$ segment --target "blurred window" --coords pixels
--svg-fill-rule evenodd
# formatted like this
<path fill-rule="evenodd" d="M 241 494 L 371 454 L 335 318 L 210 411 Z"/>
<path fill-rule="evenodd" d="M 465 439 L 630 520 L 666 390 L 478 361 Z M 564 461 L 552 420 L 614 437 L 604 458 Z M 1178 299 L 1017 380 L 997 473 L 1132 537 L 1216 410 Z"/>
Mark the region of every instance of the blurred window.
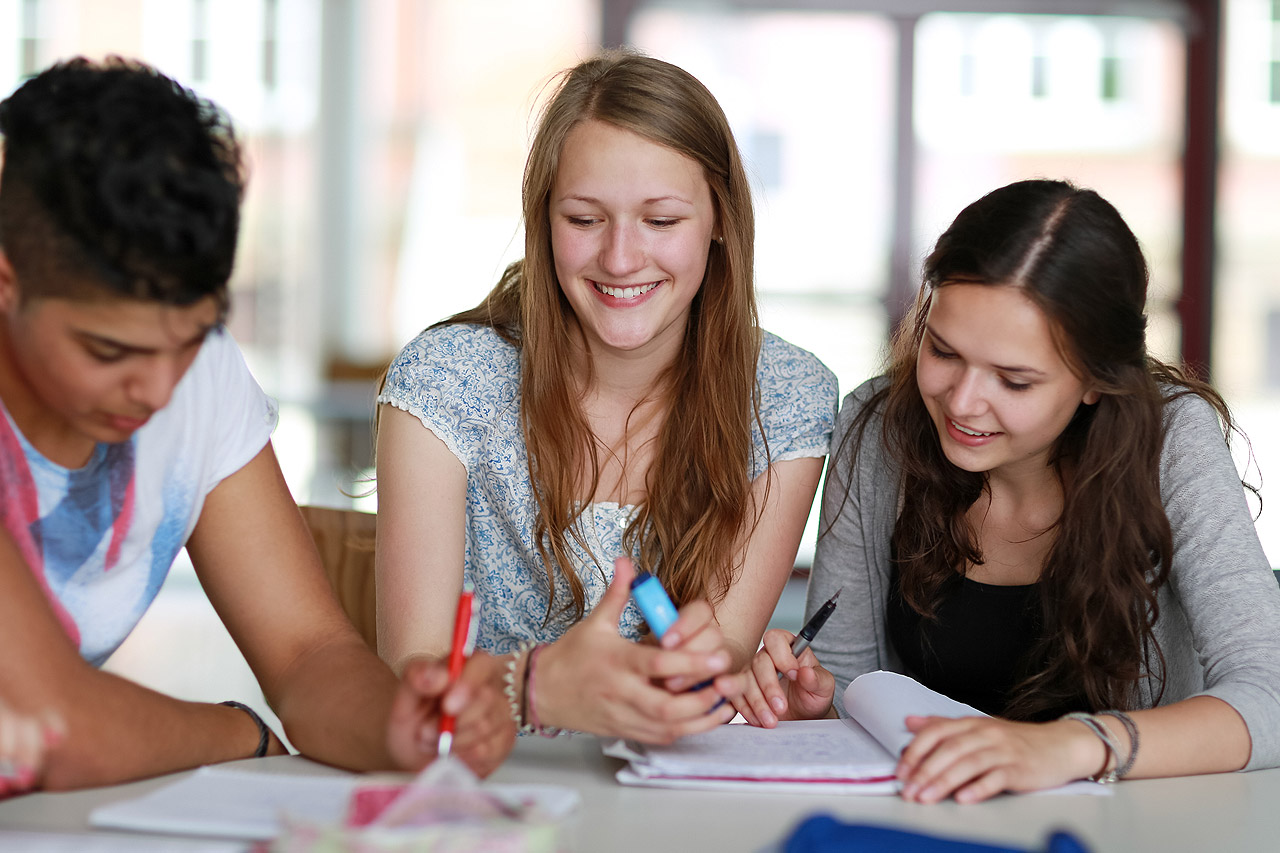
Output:
<path fill-rule="evenodd" d="M 1223 62 L 1225 77 L 1223 90 L 1220 181 L 1218 201 L 1218 236 L 1214 325 L 1214 381 L 1229 401 L 1240 424 L 1248 436 L 1257 466 L 1251 472 L 1251 482 L 1274 483 L 1280 471 L 1280 274 L 1275 252 L 1280 229 L 1280 78 L 1280 5 L 1276 0 L 1232 0 L 1225 5 Z M 1280 515 L 1266 500 L 1256 526 L 1273 565 L 1280 565 Z M 1248 449 L 1239 441 L 1236 450 L 1242 464 Z"/>
<path fill-rule="evenodd" d="M 602 11 L 598 0 L 142 0 L 126 5 L 52 0 L 0 0 L 0 93 L 59 57 L 113 52 L 143 58 L 227 108 L 246 143 L 249 177 L 231 323 L 262 383 L 286 405 L 277 447 L 298 498 L 317 503 L 344 504 L 367 462 L 371 375 L 420 328 L 479 301 L 521 249 L 520 177 L 539 95 L 552 76 L 595 50 Z M 1151 341 L 1161 357 L 1177 357 L 1180 280 L 1184 35 L 1179 20 L 1113 16 L 930 13 L 915 23 L 909 139 L 897 140 L 898 37 L 910 27 L 882 12 L 733 10 L 711 3 L 686 6 L 636 3 L 627 36 L 637 47 L 686 67 L 704 81 L 725 107 L 748 163 L 758 206 L 757 280 L 764 326 L 814 351 L 836 372 L 845 392 L 879 370 L 885 348 L 891 276 L 914 291 L 920 259 L 961 207 L 999 185 L 1030 176 L 1064 177 L 1096 189 L 1116 204 L 1139 236 L 1152 266 Z M 1280 180 L 1280 0 L 1230 0 L 1224 6 L 1224 61 L 1213 377 L 1239 412 L 1264 468 L 1280 431 L 1273 353 L 1280 352 L 1280 284 L 1274 260 Z M 894 231 L 903 183 L 913 218 Z M 894 175 L 899 161 L 914 164 L 907 176 Z"/>
<path fill-rule="evenodd" d="M 684 67 L 706 84 L 724 107 L 743 152 L 755 195 L 757 220 L 756 271 L 762 322 L 765 328 L 817 353 L 838 374 L 843 392 L 876 372 L 887 322 L 883 302 L 889 259 L 892 194 L 894 28 L 883 16 L 847 13 L 690 11 L 658 7 L 638 13 L 630 30 L 631 41 L 643 50 Z"/>
<path fill-rule="evenodd" d="M 209 60 L 208 9 L 206 0 L 191 0 L 191 70 L 190 74 L 192 81 L 198 84 L 207 82 L 209 72 L 208 68 Z"/>
<path fill-rule="evenodd" d="M 881 369 L 887 339 L 891 229 L 894 195 L 897 28 L 886 15 L 852 12 L 682 11 L 655 5 L 636 14 L 628 34 L 637 47 L 685 67 L 704 81 L 722 102 L 740 140 L 755 140 L 764 128 L 777 135 L 777 162 L 757 163 L 751 143 L 742 147 L 755 176 L 758 215 L 757 280 L 764 327 L 814 352 L 838 374 L 843 395 Z M 1121 17 L 934 13 L 919 18 L 914 44 L 913 180 L 909 292 L 917 288 L 919 262 L 961 207 L 1000 185 L 1024 178 L 1057 176 L 1097 190 L 1118 207 L 1143 242 L 1153 269 L 1152 344 L 1163 357 L 1176 359 L 1179 333 L 1174 304 L 1180 291 L 1180 165 L 1184 60 L 1183 37 L 1174 23 Z M 812 518 L 800 559 L 806 560 L 817 528 Z"/>
<path fill-rule="evenodd" d="M 262 12 L 262 23 L 263 27 L 261 61 L 261 78 L 264 88 L 269 91 L 276 89 L 277 75 L 279 12 L 279 0 L 264 0 Z"/>
<path fill-rule="evenodd" d="M 43 28 L 41 20 L 41 15 L 44 5 L 38 0 L 21 0 L 21 18 L 19 44 L 19 63 L 20 74 L 25 76 L 36 73 L 43 66 L 42 35 Z"/>
<path fill-rule="evenodd" d="M 920 258 L 961 208 L 986 192 L 1016 180 L 1038 177 L 1064 178 L 1095 190 L 1117 206 L 1141 240 L 1152 270 L 1151 343 L 1158 355 L 1177 360 L 1179 331 L 1174 305 L 1180 292 L 1181 219 L 1179 210 L 1185 61 L 1182 34 L 1172 22 L 1104 16 L 937 14 L 924 15 L 917 28 L 915 114 L 917 154 L 914 248 Z"/>

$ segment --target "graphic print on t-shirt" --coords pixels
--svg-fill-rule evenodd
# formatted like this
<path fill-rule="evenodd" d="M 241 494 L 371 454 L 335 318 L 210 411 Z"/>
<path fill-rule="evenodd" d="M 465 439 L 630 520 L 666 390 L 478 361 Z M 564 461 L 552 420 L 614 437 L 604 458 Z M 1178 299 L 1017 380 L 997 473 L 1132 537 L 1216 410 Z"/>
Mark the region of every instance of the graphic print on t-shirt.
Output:
<path fill-rule="evenodd" d="M 73 643 L 79 644 L 80 637 L 78 628 L 74 620 L 51 590 L 45 574 L 43 554 L 36 532 L 39 522 L 39 495 L 27 461 L 24 445 L 6 411 L 0 421 L 0 480 L 6 485 L 0 501 L 0 522 L 12 537 L 22 557 L 43 589 L 60 622 Z"/>
<path fill-rule="evenodd" d="M 99 667 L 119 647 L 151 604 L 199 519 L 205 497 L 221 482 L 261 452 L 275 424 L 275 407 L 253 378 L 231 336 L 212 333 L 175 389 L 169 403 L 125 442 L 97 445 L 86 465 L 72 470 L 48 460 L 24 437 L 0 399 L 0 520 L 84 661 Z"/>
<path fill-rule="evenodd" d="M 63 496 L 48 514 L 31 523 L 32 538 L 43 555 L 43 570 L 47 581 L 54 588 L 64 587 L 102 544 L 105 535 L 110 534 L 110 541 L 103 562 L 102 571 L 111 571 L 119 560 L 120 545 L 132 519 L 135 464 L 134 442 L 131 438 L 128 442 L 99 446 L 88 466 L 68 472 Z"/>

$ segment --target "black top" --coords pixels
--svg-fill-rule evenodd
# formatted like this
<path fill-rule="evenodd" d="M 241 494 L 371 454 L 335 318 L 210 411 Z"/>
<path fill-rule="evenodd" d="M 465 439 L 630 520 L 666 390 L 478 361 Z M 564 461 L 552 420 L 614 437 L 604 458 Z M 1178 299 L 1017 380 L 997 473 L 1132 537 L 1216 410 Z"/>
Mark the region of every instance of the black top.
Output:
<path fill-rule="evenodd" d="M 1008 703 L 1012 687 L 1033 669 L 1025 657 L 1040 635 L 1042 625 L 1038 584 L 1003 586 L 980 583 L 958 575 L 945 584 L 933 619 L 925 619 L 902 600 L 898 567 L 892 566 L 886 614 L 887 638 L 899 655 L 906 673 L 927 687 L 991 715 L 1002 715 Z M 1036 719 L 1053 719 L 1070 710 L 1081 710 L 1072 703 L 1072 707 L 1048 710 Z"/>

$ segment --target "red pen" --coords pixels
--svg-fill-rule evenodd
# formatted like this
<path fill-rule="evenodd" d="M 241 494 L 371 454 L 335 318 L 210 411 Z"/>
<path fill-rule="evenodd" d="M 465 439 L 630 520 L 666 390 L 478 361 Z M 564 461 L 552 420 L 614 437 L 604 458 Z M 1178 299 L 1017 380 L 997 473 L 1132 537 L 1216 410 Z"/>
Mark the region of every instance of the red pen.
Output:
<path fill-rule="evenodd" d="M 476 622 L 475 613 L 477 606 L 472 587 L 465 583 L 460 597 L 456 614 L 451 648 L 448 664 L 448 676 L 450 685 L 454 684 L 461 675 L 466 658 L 470 655 L 474 647 Z M 437 756 L 444 757 L 450 754 L 457 720 L 453 715 L 444 714 L 441 719 Z"/>

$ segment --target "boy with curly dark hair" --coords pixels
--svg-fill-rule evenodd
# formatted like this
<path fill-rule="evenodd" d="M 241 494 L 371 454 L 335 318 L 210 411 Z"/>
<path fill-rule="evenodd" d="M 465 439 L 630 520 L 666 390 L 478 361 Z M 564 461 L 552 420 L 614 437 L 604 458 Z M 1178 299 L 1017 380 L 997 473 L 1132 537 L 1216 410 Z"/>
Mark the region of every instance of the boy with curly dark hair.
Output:
<path fill-rule="evenodd" d="M 114 58 L 100 64 L 81 59 L 60 63 L 28 81 L 0 104 L 4 157 L 0 178 L 0 518 L 0 702 L 22 713 L 48 715 L 63 722 L 60 741 L 44 752 L 42 767 L 12 767 L 0 792 L 104 784 L 242 757 L 283 752 L 283 744 L 249 708 L 178 701 L 98 670 L 150 605 L 179 550 L 186 546 L 210 600 L 250 664 L 294 745 L 312 758 L 350 768 L 414 768 L 432 760 L 440 706 L 460 715 L 456 748 L 478 771 L 490 771 L 511 746 L 503 697 L 462 683 L 446 692 L 447 676 L 439 665 L 420 661 L 399 681 L 358 636 L 330 591 L 309 534 L 283 480 L 269 440 L 277 415 L 224 327 L 244 184 L 237 136 L 220 110 L 144 64 Z"/>

